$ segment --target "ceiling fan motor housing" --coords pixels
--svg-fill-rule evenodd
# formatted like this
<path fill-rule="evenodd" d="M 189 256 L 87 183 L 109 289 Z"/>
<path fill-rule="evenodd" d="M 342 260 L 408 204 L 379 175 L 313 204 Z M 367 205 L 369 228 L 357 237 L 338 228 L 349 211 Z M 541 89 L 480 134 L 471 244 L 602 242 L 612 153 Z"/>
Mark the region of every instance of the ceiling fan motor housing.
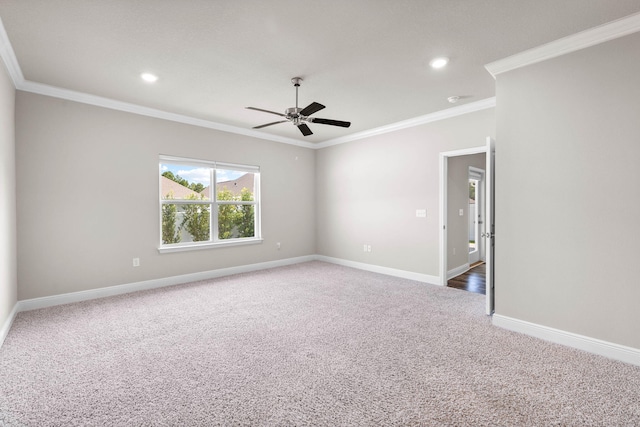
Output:
<path fill-rule="evenodd" d="M 293 116 L 291 117 L 298 116 L 299 116 L 299 114 L 302 109 L 303 108 L 292 107 L 291 108 L 287 108 L 284 113 L 288 116 Z"/>
<path fill-rule="evenodd" d="M 286 117 L 292 121 L 295 125 L 298 125 L 303 122 L 303 118 L 304 117 L 299 114 L 302 109 L 297 107 L 290 107 L 292 108 L 287 108 L 285 111 Z"/>

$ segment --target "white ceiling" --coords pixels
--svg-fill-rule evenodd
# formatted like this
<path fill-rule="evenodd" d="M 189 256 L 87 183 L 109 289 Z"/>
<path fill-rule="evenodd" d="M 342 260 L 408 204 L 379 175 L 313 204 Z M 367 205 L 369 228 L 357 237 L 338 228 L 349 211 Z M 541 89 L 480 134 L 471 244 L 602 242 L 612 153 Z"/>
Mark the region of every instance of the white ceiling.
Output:
<path fill-rule="evenodd" d="M 485 64 L 640 11 L 640 0 L 205 0 L 0 0 L 0 16 L 25 80 L 245 129 L 277 120 L 277 116 L 244 109 L 247 105 L 281 112 L 295 104 L 295 91 L 289 79 L 297 75 L 304 78 L 300 91 L 300 107 L 316 101 L 328 107 L 315 116 L 353 122 L 349 129 L 311 123 L 314 135 L 305 137 L 289 122 L 262 129 L 265 134 L 315 143 L 342 137 L 451 108 L 446 98 L 454 95 L 462 97 L 457 106 L 494 97 L 494 80 L 485 68 Z M 444 55 L 452 59 L 445 69 L 433 70 L 427 65 L 433 57 Z M 139 76 L 146 71 L 160 76 L 156 84 L 143 83 Z"/>

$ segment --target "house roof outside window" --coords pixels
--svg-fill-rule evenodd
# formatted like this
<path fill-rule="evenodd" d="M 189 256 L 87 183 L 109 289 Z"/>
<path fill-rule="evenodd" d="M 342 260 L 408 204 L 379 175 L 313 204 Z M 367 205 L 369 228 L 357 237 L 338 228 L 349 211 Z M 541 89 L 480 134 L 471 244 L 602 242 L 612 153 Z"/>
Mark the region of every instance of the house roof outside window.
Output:
<path fill-rule="evenodd" d="M 166 195 L 171 194 L 174 199 L 186 199 L 194 196 L 198 198 L 202 195 L 208 198 L 209 187 L 205 187 L 201 193 L 198 193 L 168 178 L 161 176 L 161 194 L 166 197 Z M 247 188 L 253 192 L 254 186 L 254 174 L 247 173 L 234 180 L 219 182 L 217 184 L 217 190 L 218 192 L 226 188 L 228 190 L 235 196 L 240 196 L 242 188 Z"/>

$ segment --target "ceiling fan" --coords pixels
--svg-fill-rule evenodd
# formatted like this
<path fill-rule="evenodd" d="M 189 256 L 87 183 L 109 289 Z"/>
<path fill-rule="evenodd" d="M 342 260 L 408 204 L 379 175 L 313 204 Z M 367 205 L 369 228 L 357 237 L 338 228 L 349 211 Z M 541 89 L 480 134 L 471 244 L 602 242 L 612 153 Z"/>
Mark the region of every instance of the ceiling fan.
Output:
<path fill-rule="evenodd" d="M 286 109 L 284 114 L 254 107 L 245 107 L 248 109 L 269 113 L 284 117 L 284 120 L 277 121 L 253 127 L 254 130 L 281 123 L 290 122 L 297 126 L 304 136 L 308 136 L 314 134 L 306 123 L 313 123 L 343 127 L 348 128 L 351 124 L 350 122 L 319 118 L 310 117 L 312 114 L 325 108 L 325 106 L 317 102 L 313 102 L 306 107 L 302 109 L 298 107 L 298 89 L 303 79 L 299 77 L 295 77 L 290 80 L 296 88 L 296 106 Z"/>

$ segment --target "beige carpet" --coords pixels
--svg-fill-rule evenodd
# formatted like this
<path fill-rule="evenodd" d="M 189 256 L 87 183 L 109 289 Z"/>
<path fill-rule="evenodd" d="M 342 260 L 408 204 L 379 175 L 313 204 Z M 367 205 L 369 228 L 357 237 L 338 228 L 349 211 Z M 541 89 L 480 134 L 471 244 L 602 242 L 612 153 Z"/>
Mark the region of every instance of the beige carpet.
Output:
<path fill-rule="evenodd" d="M 484 314 L 484 296 L 453 289 L 438 287 L 318 262 L 314 262 L 191 284 L 20 313 L 0 351 L 0 425 L 17 426 L 439 426 L 640 426 L 640 368 L 495 328 Z"/>

